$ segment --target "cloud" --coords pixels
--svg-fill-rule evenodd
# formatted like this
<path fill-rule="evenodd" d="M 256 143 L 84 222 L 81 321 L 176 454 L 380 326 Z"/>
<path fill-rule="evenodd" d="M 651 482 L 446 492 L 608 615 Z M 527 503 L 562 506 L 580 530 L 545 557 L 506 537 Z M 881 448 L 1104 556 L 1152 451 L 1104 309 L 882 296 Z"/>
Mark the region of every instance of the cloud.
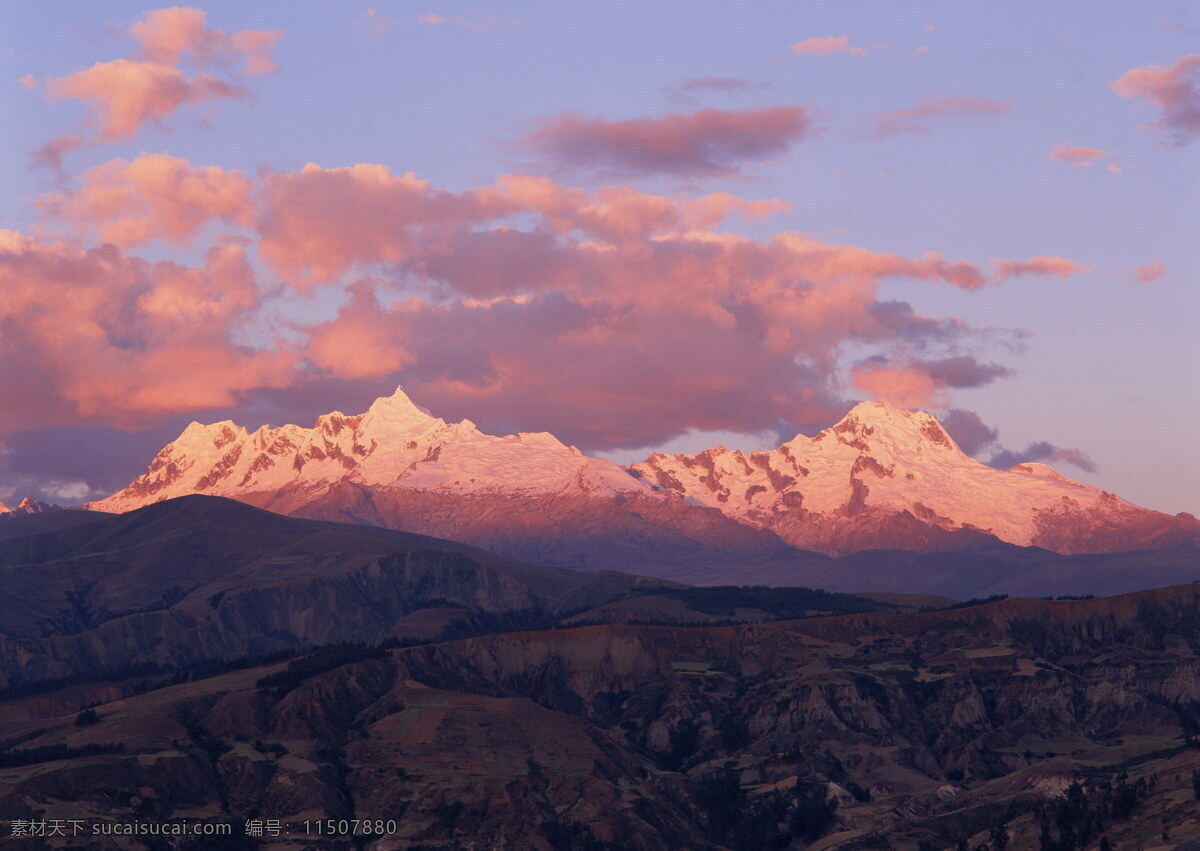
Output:
<path fill-rule="evenodd" d="M 740 166 L 783 154 L 795 143 L 818 132 L 807 109 L 795 106 L 777 106 L 768 108 L 733 111 L 706 109 L 688 114 L 674 114 L 661 118 L 648 118 L 613 121 L 565 113 L 541 121 L 535 130 L 517 142 L 517 147 L 541 157 L 556 169 L 611 174 L 646 175 L 662 174 L 683 177 L 736 174 Z"/>
<path fill-rule="evenodd" d="M 414 362 L 413 356 L 398 339 L 369 286 L 364 284 L 355 287 L 351 301 L 341 309 L 336 319 L 316 325 L 308 331 L 307 360 L 320 372 L 350 380 L 375 379 L 395 373 Z"/>
<path fill-rule="evenodd" d="M 1190 25 L 1184 21 L 1174 20 L 1164 20 L 1160 19 L 1159 23 L 1163 26 L 1164 29 L 1170 32 L 1175 32 L 1190 36 L 1195 36 L 1200 35 L 1200 26 Z"/>
<path fill-rule="evenodd" d="M 147 123 L 160 124 L 182 106 L 213 100 L 248 97 L 248 93 L 239 78 L 267 73 L 277 68 L 270 51 L 283 39 L 280 31 L 247 30 L 231 34 L 206 28 L 204 11 L 184 6 L 150 11 L 130 27 L 129 34 L 141 47 L 136 57 L 105 61 L 64 77 L 46 79 L 46 87 L 52 99 L 77 99 L 88 105 L 97 134 L 88 141 L 111 142 L 131 139 Z M 189 77 L 179 66 L 187 56 L 197 70 Z M 241 69 L 231 67 L 240 61 Z"/>
<path fill-rule="evenodd" d="M 940 385 L 926 372 L 908 367 L 896 367 L 875 363 L 869 363 L 853 368 L 851 382 L 854 387 L 877 401 L 903 408 L 937 408 L 943 405 Z"/>
<path fill-rule="evenodd" d="M 990 466 L 1006 470 L 1019 463 L 1036 462 L 1072 465 L 1087 472 L 1096 472 L 1099 468 L 1084 450 L 1061 447 L 1046 441 L 1037 441 L 1030 444 L 1023 450 L 1011 451 L 1000 445 L 998 430 L 985 424 L 975 412 L 959 408 L 951 408 L 939 417 L 940 421 L 965 454 L 977 456 L 985 452 L 993 453 L 986 463 Z"/>
<path fill-rule="evenodd" d="M 1122 174 L 1123 170 L 1121 167 L 1114 163 L 1109 162 L 1106 167 L 1109 172 L 1115 174 Z"/>
<path fill-rule="evenodd" d="M 18 83 L 27 90 L 32 90 L 37 88 L 37 82 L 35 77 L 31 74 L 27 74 L 17 79 Z"/>
<path fill-rule="evenodd" d="M 1023 261 L 996 260 L 993 281 L 1003 281 L 1014 277 L 1031 276 L 1055 276 L 1062 278 L 1084 272 L 1090 267 L 1081 265 L 1065 258 L 1050 256 L 1036 256 Z"/>
<path fill-rule="evenodd" d="M 1098 465 L 1082 450 L 1057 446 L 1047 441 L 1033 442 L 1023 450 L 1014 452 L 1004 449 L 993 456 L 987 463 L 991 466 L 1000 469 L 1010 469 L 1014 464 L 1033 462 L 1069 464 L 1087 472 L 1093 473 L 1098 471 Z"/>
<path fill-rule="evenodd" d="M 260 237 L 259 254 L 276 272 L 298 286 L 308 287 L 334 279 L 355 264 L 398 263 L 411 256 L 422 239 L 435 239 L 435 233 L 514 213 L 514 207 L 493 190 L 457 192 L 436 189 L 410 172 L 397 177 L 386 166 L 363 164 L 330 170 L 310 162 L 299 172 L 270 174 L 262 187 L 262 211 L 257 224 Z"/>
<path fill-rule="evenodd" d="M 863 48 L 851 45 L 848 35 L 809 38 L 795 43 L 790 46 L 790 50 L 795 53 L 811 55 L 827 55 L 837 53 L 847 53 L 857 56 L 866 56 L 868 51 Z"/>
<path fill-rule="evenodd" d="M 130 27 L 129 34 L 141 47 L 141 57 L 152 63 L 175 66 L 189 53 L 198 67 L 221 66 L 240 59 L 243 63 L 242 73 L 247 76 L 269 73 L 279 69 L 272 56 L 272 50 L 282 41 L 283 33 L 279 30 L 245 30 L 231 34 L 207 28 L 205 11 L 188 7 L 171 7 L 148 12 Z"/>
<path fill-rule="evenodd" d="M 947 119 L 967 119 L 991 117 L 1009 112 L 1014 104 L 1010 101 L 998 101 L 984 98 L 962 97 L 950 97 L 939 99 L 923 97 L 916 107 L 891 111 L 869 116 L 874 126 L 867 132 L 874 138 L 878 139 L 904 134 L 931 135 L 932 124 Z"/>
<path fill-rule="evenodd" d="M 13 367 L 0 380 L 0 393 L 29 403 L 0 412 L 0 433 L 58 424 L 147 425 L 181 414 L 316 394 L 305 388 L 355 386 L 366 396 L 400 382 L 444 417 L 470 416 L 492 431 L 548 429 L 584 449 L 651 445 L 691 430 L 753 432 L 829 420 L 844 412 L 849 388 L 910 404 L 942 404 L 956 388 L 979 386 L 1008 373 L 971 351 L 1012 335 L 955 319 L 920 315 L 906 302 L 880 299 L 880 287 L 895 278 L 975 289 L 996 278 L 972 262 L 930 252 L 908 257 L 786 230 L 755 238 L 734 231 L 739 220 L 761 220 L 789 209 L 779 198 L 748 199 L 726 193 L 662 195 L 617 185 L 585 190 L 533 175 L 503 175 L 490 185 L 454 192 L 373 164 L 264 173 L 252 179 L 159 154 L 114 161 L 84 174 L 79 190 L 45 198 L 48 211 L 110 243 L 90 251 L 5 231 L 0 252 L 0 356 Z M 241 229 L 247 244 L 219 243 L 199 266 L 141 261 L 122 249 L 156 239 L 187 243 L 216 221 Z M 247 256 L 254 236 L 259 260 L 302 294 L 321 288 L 321 297 L 283 315 L 275 299 L 266 303 Z M 848 357 L 900 351 L 912 355 L 847 366 Z M 338 304 L 336 312 L 316 313 L 320 304 Z"/>
<path fill-rule="evenodd" d="M 433 13 L 421 14 L 417 19 L 419 24 L 434 26 L 450 25 L 463 27 L 476 31 L 498 30 L 502 31 L 519 25 L 523 22 L 518 19 L 504 24 L 495 17 L 479 18 L 471 18 L 458 14 L 448 17 Z"/>
<path fill-rule="evenodd" d="M 1052 162 L 1063 162 L 1076 166 L 1090 166 L 1108 156 L 1108 152 L 1094 147 L 1070 147 L 1065 143 L 1060 143 L 1054 147 L 1047 159 Z"/>
<path fill-rule="evenodd" d="M 66 77 L 48 79 L 47 86 L 53 99 L 73 98 L 83 101 L 92 109 L 99 124 L 98 140 L 108 142 L 132 139 L 143 123 L 160 122 L 181 106 L 213 99 L 246 97 L 246 90 L 237 84 L 223 81 L 205 73 L 187 79 L 179 69 L 166 65 L 123 59 L 98 64 Z"/>
<path fill-rule="evenodd" d="M 950 408 L 939 417 L 939 421 L 963 452 L 972 456 L 995 445 L 999 434 L 998 430 L 985 424 L 976 412 L 960 408 Z"/>
<path fill-rule="evenodd" d="M 225 171 L 215 166 L 197 168 L 182 159 L 161 154 L 143 154 L 132 161 L 116 159 L 85 171 L 81 178 L 83 188 L 72 192 L 53 193 L 42 197 L 37 203 L 45 215 L 68 222 L 83 232 L 95 232 L 101 241 L 127 248 L 157 238 L 176 245 L 187 245 L 203 225 L 214 219 L 242 225 L 252 225 L 251 182 L 237 171 Z"/>
<path fill-rule="evenodd" d="M 767 88 L 765 84 L 740 78 L 728 77 L 703 76 L 685 80 L 668 87 L 666 93 L 668 98 L 678 103 L 695 104 L 698 95 L 709 93 L 729 95 L 741 95 L 750 94 Z"/>
<path fill-rule="evenodd" d="M 1190 53 L 1179 58 L 1169 67 L 1148 65 L 1130 69 L 1112 83 L 1113 90 L 1121 97 L 1135 97 L 1147 100 L 1161 111 L 1161 119 L 1140 126 L 1144 129 L 1165 133 L 1175 146 L 1181 146 L 1195 139 L 1200 133 L 1200 53 Z"/>
<path fill-rule="evenodd" d="M 1166 270 L 1165 265 L 1161 259 L 1157 259 L 1152 262 L 1140 265 L 1135 270 L 1133 276 L 1134 280 L 1143 283 L 1153 283 L 1162 277 Z"/>
<path fill-rule="evenodd" d="M 243 248 L 223 244 L 209 249 L 203 268 L 190 268 L 167 262 L 151 263 L 128 256 L 112 245 L 85 251 L 38 241 L 12 231 L 0 231 L 0 287 L 6 294 L 0 306 L 0 355 L 7 367 L 0 379 L 0 397 L 21 400 L 21 405 L 0 409 L 0 432 L 61 424 L 105 423 L 125 427 L 143 426 L 147 420 L 180 411 L 196 411 L 229 405 L 256 388 L 286 384 L 293 378 L 295 355 L 282 346 L 259 350 L 236 344 L 231 339 L 241 320 L 257 307 L 261 297 Z"/>
<path fill-rule="evenodd" d="M 904 408 L 938 408 L 947 405 L 947 388 L 976 388 L 1012 374 L 1012 370 L 1001 365 L 981 362 L 972 356 L 958 355 L 936 359 L 892 358 L 878 354 L 854 366 L 851 372 L 851 385 L 876 400 Z M 956 416 L 960 422 L 965 423 L 967 412 L 960 411 Z M 920 344 L 928 342 L 917 338 Z"/>
<path fill-rule="evenodd" d="M 958 388 L 974 388 L 983 386 L 998 378 L 1011 376 L 1014 372 L 1009 368 L 995 363 L 982 363 L 972 356 L 959 355 L 932 361 L 918 361 L 918 365 L 940 386 Z"/>
<path fill-rule="evenodd" d="M 63 161 L 64 156 L 71 151 L 80 147 L 85 143 L 80 136 L 61 136 L 50 140 L 32 153 L 31 158 L 35 165 L 51 169 L 65 176 Z"/>

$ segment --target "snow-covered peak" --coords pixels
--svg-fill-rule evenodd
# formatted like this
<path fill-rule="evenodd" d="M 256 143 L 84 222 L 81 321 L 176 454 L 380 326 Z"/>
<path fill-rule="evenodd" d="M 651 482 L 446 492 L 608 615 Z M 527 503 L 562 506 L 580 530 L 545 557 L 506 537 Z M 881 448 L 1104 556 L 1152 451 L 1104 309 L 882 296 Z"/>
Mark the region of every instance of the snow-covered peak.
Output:
<path fill-rule="evenodd" d="M 961 451 L 935 417 L 924 411 L 909 411 L 880 402 L 865 401 L 855 405 L 837 424 L 821 433 L 816 439 L 832 438 L 855 446 L 863 451 L 879 448 L 886 453 L 900 451 L 917 452 L 918 448 L 944 451 L 962 455 Z"/>
<path fill-rule="evenodd" d="M 719 447 L 694 455 L 654 455 L 631 469 L 644 480 L 747 522 L 778 531 L 787 539 L 804 546 L 811 525 L 799 524 L 797 517 L 854 518 L 872 510 L 895 514 L 902 513 L 948 530 L 968 525 L 1014 543 L 1029 544 L 1036 534 L 1038 513 L 1096 509 L 1105 512 L 1124 510 L 1125 505 L 1103 490 L 1071 481 L 1043 464 L 1024 464 L 1007 471 L 996 470 L 964 454 L 933 415 L 923 411 L 907 411 L 874 401 L 857 404 L 841 421 L 811 438 L 799 435 L 770 452 L 734 453 Z"/>
<path fill-rule="evenodd" d="M 400 436 L 424 432 L 432 428 L 444 426 L 444 421 L 434 417 L 425 409 L 415 404 L 401 388 L 397 387 L 396 391 L 390 396 L 377 398 L 363 415 L 362 424 L 363 431 L 370 434 L 377 440 L 391 435 Z"/>
<path fill-rule="evenodd" d="M 501 437 L 485 434 L 470 420 L 449 424 L 415 404 L 399 387 L 393 395 L 375 400 L 364 414 L 348 415 L 335 411 L 318 417 L 312 429 L 290 424 L 277 428 L 263 427 L 250 434 L 230 421 L 208 425 L 193 423 L 158 455 L 145 474 L 121 492 L 90 506 L 103 511 L 124 511 L 157 501 L 196 492 L 237 498 L 261 494 L 320 493 L 343 482 L 371 489 L 392 488 L 458 493 L 587 494 L 652 493 L 651 489 L 611 462 L 588 458 L 548 433 L 525 433 Z"/>
<path fill-rule="evenodd" d="M 36 514 L 51 510 L 54 507 L 28 496 L 22 499 L 16 508 L 11 509 L 4 503 L 0 501 L 0 515 Z"/>
<path fill-rule="evenodd" d="M 187 426 L 176 440 L 171 444 L 181 452 L 188 455 L 209 454 L 247 436 L 246 430 L 229 419 L 211 424 L 204 424 L 194 421 Z"/>

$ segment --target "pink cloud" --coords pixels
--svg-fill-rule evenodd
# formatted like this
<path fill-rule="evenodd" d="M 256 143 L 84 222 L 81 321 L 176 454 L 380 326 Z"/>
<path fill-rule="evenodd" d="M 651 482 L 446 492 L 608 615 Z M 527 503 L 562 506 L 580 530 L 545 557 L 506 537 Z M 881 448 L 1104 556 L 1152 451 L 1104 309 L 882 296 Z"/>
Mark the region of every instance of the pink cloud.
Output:
<path fill-rule="evenodd" d="M 343 307 L 335 319 L 318 325 L 309 330 L 306 358 L 319 371 L 350 380 L 377 379 L 394 373 L 411 364 L 414 358 L 396 336 L 395 330 L 368 286 L 357 286 L 353 291 L 351 301 Z"/>
<path fill-rule="evenodd" d="M 793 52 L 800 54 L 821 55 L 827 55 L 837 53 L 848 53 L 858 56 L 864 56 L 868 53 L 867 49 L 851 45 L 849 35 L 818 37 L 803 40 L 792 44 L 790 48 Z"/>
<path fill-rule="evenodd" d="M 63 172 L 63 158 L 67 153 L 80 147 L 84 144 L 83 139 L 78 136 L 61 136 L 50 140 L 30 155 L 35 165 L 46 167 L 59 172 Z"/>
<path fill-rule="evenodd" d="M 450 25 L 461 26 L 475 31 L 502 30 L 520 25 L 522 20 L 514 20 L 506 24 L 493 17 L 472 19 L 458 14 L 448 17 L 433 13 L 426 13 L 417 18 L 418 23 L 433 26 Z"/>
<path fill-rule="evenodd" d="M 21 86 L 28 90 L 36 89 L 37 85 L 36 78 L 31 74 L 27 74 L 18 78 L 17 81 Z"/>
<path fill-rule="evenodd" d="M 181 106 L 213 99 L 246 97 L 246 91 L 241 86 L 223 81 L 205 73 L 187 79 L 180 70 L 171 66 L 125 59 L 119 59 L 97 65 L 66 77 L 49 79 L 47 84 L 51 97 L 58 99 L 70 98 L 85 101 L 94 112 L 99 123 L 99 139 L 106 142 L 131 139 L 144 123 L 151 121 L 160 122 Z"/>
<path fill-rule="evenodd" d="M 197 411 L 341 381 L 374 388 L 401 382 L 445 417 L 470 416 L 494 431 L 547 429 L 584 448 L 649 445 L 692 428 L 755 431 L 770 424 L 815 422 L 843 413 L 848 386 L 893 400 L 933 404 L 957 388 L 981 386 L 1008 373 L 969 351 L 1005 332 L 919 314 L 908 303 L 880 298 L 881 288 L 893 277 L 975 290 L 996 278 L 974 263 L 930 252 L 905 256 L 788 231 L 756 238 L 718 228 L 732 220 L 761 219 L 789 209 L 780 199 L 746 199 L 726 193 L 669 196 L 617 185 L 585 190 L 527 174 L 502 176 L 491 186 L 453 192 L 379 165 L 266 173 L 256 180 L 157 154 L 114 161 L 85 173 L 79 190 L 44 199 L 48 212 L 91 228 L 112 244 L 88 251 L 0 232 L 0 355 L 14 367 L 0 379 L 0 393 L 31 399 L 29 410 L 0 412 L 0 429 L 95 419 L 115 425 L 143 424 L 179 411 Z M 279 324 L 274 300 L 265 303 L 243 245 L 220 243 L 199 267 L 138 260 L 118 247 L 156 238 L 186 242 L 215 221 L 255 231 L 259 259 L 301 291 L 329 281 L 350 295 L 335 316 L 290 318 L 285 342 L 266 332 Z M 1011 263 L 1005 274 L 1063 273 L 1062 258 L 1035 258 Z M 900 360 L 847 366 L 864 352 L 913 352 Z M 254 328 L 256 347 L 239 345 Z"/>
<path fill-rule="evenodd" d="M 1161 259 L 1157 259 L 1152 262 L 1140 265 L 1135 269 L 1133 277 L 1137 281 L 1143 283 L 1153 283 L 1162 277 L 1166 270 L 1165 265 Z"/>
<path fill-rule="evenodd" d="M 112 245 L 86 251 L 38 241 L 9 231 L 0 231 L 0 287 L 6 295 L 0 306 L 0 355 L 8 366 L 0 378 L 0 396 L 22 399 L 22 406 L 0 409 L 0 430 L 19 430 L 54 424 L 99 423 L 135 428 L 166 414 L 223 407 L 236 403 L 244 394 L 261 388 L 284 386 L 295 377 L 296 355 L 281 345 L 255 350 L 233 343 L 230 336 L 240 320 L 259 305 L 258 287 L 242 248 L 226 245 L 208 251 L 204 268 L 189 268 L 166 262 L 152 264 L 123 254 Z"/>
<path fill-rule="evenodd" d="M 904 408 L 936 408 L 942 406 L 941 389 L 937 382 L 924 371 L 907 367 L 893 367 L 872 363 L 856 367 L 853 371 L 851 380 L 854 387 L 874 400 Z"/>
<path fill-rule="evenodd" d="M 1191 53 L 1181 57 L 1168 67 L 1148 65 L 1130 69 L 1112 83 L 1112 88 L 1120 97 L 1135 97 L 1147 100 L 1159 109 L 1162 115 L 1159 120 L 1141 125 L 1143 129 L 1165 132 L 1176 146 L 1186 144 L 1200 134 L 1200 53 Z"/>
<path fill-rule="evenodd" d="M 100 240 L 126 248 L 157 238 L 178 245 L 187 245 L 199 229 L 215 218 L 231 224 L 251 225 L 253 208 L 250 198 L 251 182 L 237 171 L 227 172 L 215 166 L 194 168 L 186 160 L 161 154 L 143 154 L 131 162 L 117 159 L 88 170 L 82 174 L 82 188 L 77 191 L 51 194 L 39 199 L 39 206 L 47 216 L 68 222 L 84 232 L 96 232 Z"/>
<path fill-rule="evenodd" d="M 204 10 L 187 7 L 171 7 L 148 12 L 130 27 L 130 36 L 141 45 L 141 57 L 152 63 L 177 66 L 185 55 L 190 55 L 198 67 L 227 64 L 231 60 L 239 58 L 244 61 L 243 73 L 248 76 L 272 72 L 278 68 L 270 53 L 284 37 L 280 30 L 248 30 L 232 33 L 207 28 Z"/>
<path fill-rule="evenodd" d="M 939 99 L 923 97 L 916 107 L 891 111 L 870 116 L 874 125 L 869 132 L 875 139 L 909 133 L 928 135 L 932 133 L 931 123 L 947 119 L 966 119 L 991 117 L 1009 112 L 1014 104 L 1009 101 L 998 101 L 984 98 L 962 97 L 950 97 Z"/>
<path fill-rule="evenodd" d="M 1065 143 L 1060 143 L 1054 147 L 1047 159 L 1052 162 L 1063 162 L 1076 166 L 1091 166 L 1096 162 L 1107 157 L 1109 153 L 1099 148 L 1081 146 L 1070 147 Z"/>
<path fill-rule="evenodd" d="M 130 27 L 129 34 L 141 46 L 137 59 L 122 58 L 100 63 L 64 77 L 47 79 L 47 90 L 53 99 L 75 99 L 84 102 L 91 111 L 99 142 L 130 140 L 146 123 L 161 123 L 180 107 L 212 100 L 247 97 L 247 92 L 237 77 L 266 73 L 277 69 L 270 53 L 283 37 L 280 31 L 247 30 L 231 34 L 206 28 L 204 11 L 184 6 L 150 11 Z M 186 55 L 199 71 L 188 77 L 179 66 Z M 228 65 L 240 59 L 243 66 L 240 72 L 229 71 Z M 220 72 L 219 76 L 204 69 Z"/>
<path fill-rule="evenodd" d="M 411 173 L 397 177 L 386 166 L 362 164 L 328 170 L 310 162 L 300 172 L 269 174 L 262 189 L 262 211 L 258 223 L 261 257 L 279 274 L 298 286 L 307 287 L 335 279 L 354 264 L 398 263 L 411 256 L 422 239 L 433 238 L 433 232 L 504 216 L 514 208 L 492 189 L 459 193 L 436 189 Z"/>
<path fill-rule="evenodd" d="M 1024 261 L 997 260 L 995 264 L 995 272 L 991 280 L 1002 281 L 1013 277 L 1030 276 L 1056 276 L 1062 278 L 1084 272 L 1089 268 L 1064 258 L 1049 256 L 1036 256 Z"/>
<path fill-rule="evenodd" d="M 797 142 L 818 132 L 807 110 L 800 106 L 780 106 L 736 111 L 707 109 L 689 114 L 675 114 L 656 119 L 647 118 L 618 121 L 585 118 L 571 112 L 543 120 L 536 129 L 518 142 L 517 146 L 540 156 L 559 169 L 625 174 L 715 175 L 735 173 L 741 164 L 780 155 Z"/>
<path fill-rule="evenodd" d="M 1121 167 L 1114 163 L 1109 162 L 1106 167 L 1109 172 L 1115 174 L 1122 174 L 1123 170 Z"/>

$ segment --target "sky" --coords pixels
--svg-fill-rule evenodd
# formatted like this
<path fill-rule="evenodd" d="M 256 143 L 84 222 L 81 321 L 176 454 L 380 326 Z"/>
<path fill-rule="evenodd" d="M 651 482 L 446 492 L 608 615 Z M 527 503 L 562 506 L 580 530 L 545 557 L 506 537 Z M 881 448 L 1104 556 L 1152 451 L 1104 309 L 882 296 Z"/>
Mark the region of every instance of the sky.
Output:
<path fill-rule="evenodd" d="M 587 452 L 629 464 L 656 449 L 766 448 L 832 424 L 863 398 L 932 411 L 967 452 L 995 467 L 1036 460 L 1151 509 L 1200 513 L 1198 275 L 1200 95 L 1200 13 L 1187 3 L 730 2 L 606 3 L 211 3 L 192 8 L 132 4 L 6 4 L 0 8 L 0 164 L 0 501 L 29 496 L 68 506 L 121 489 L 191 420 L 306 425 L 333 408 L 354 414 L 397 387 L 445 420 L 469 418 L 488 432 L 548 431 Z"/>

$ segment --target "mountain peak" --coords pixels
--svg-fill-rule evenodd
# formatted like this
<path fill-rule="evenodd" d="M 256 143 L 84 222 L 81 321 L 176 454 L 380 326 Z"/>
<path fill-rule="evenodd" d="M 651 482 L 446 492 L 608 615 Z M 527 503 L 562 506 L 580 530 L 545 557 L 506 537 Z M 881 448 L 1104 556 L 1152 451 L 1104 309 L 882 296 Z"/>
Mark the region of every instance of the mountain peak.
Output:
<path fill-rule="evenodd" d="M 0 514 L 8 514 L 12 515 L 25 514 L 36 514 L 51 510 L 54 507 L 27 496 L 23 498 L 15 509 L 11 509 L 4 503 L 0 501 Z"/>
<path fill-rule="evenodd" d="M 414 403 L 399 385 L 392 395 L 378 398 L 373 402 L 364 416 L 363 425 L 365 430 L 372 431 L 382 428 L 387 431 L 404 433 L 422 431 L 434 424 L 445 422 L 435 417 L 426 409 Z"/>
<path fill-rule="evenodd" d="M 836 424 L 827 431 L 840 436 L 838 441 L 852 445 L 873 442 L 869 439 L 878 432 L 880 439 L 886 439 L 889 444 L 907 444 L 912 446 L 932 444 L 958 454 L 963 454 L 934 415 L 922 410 L 909 411 L 880 402 L 865 401 L 857 404 Z M 854 439 L 849 441 L 842 435 L 852 435 Z"/>

